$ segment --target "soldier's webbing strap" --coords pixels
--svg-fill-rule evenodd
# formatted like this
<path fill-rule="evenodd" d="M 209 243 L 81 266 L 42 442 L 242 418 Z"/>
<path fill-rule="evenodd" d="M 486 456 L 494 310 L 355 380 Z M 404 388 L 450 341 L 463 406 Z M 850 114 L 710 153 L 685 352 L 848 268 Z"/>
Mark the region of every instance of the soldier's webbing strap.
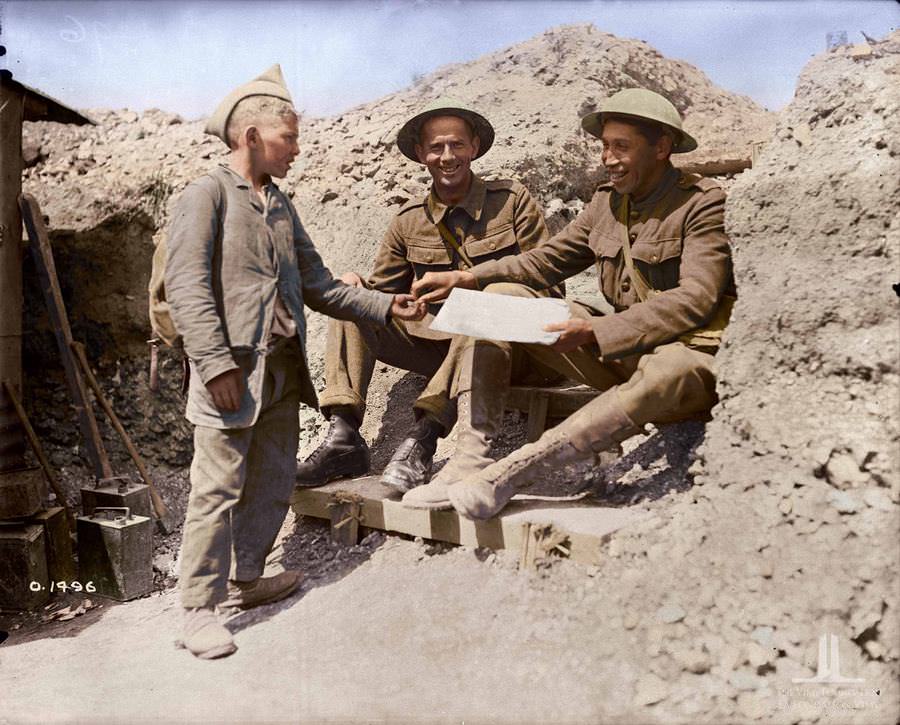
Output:
<path fill-rule="evenodd" d="M 715 348 L 719 346 L 724 331 L 729 321 L 736 298 L 726 294 L 722 298 L 718 307 L 709 324 L 679 336 L 678 340 L 690 347 L 703 349 Z M 635 291 L 640 301 L 644 301 L 662 292 L 652 287 L 647 280 L 634 264 L 632 256 L 629 233 L 630 199 L 626 193 L 620 206 L 619 220 L 623 229 L 623 256 L 626 268 L 634 286 Z"/>
<path fill-rule="evenodd" d="M 658 293 L 649 283 L 643 275 L 634 265 L 631 250 L 629 231 L 630 197 L 626 193 L 620 206 L 620 221 L 623 231 L 623 255 L 626 269 L 632 281 L 639 300 L 643 302 Z"/>
<path fill-rule="evenodd" d="M 454 235 L 452 234 L 443 221 L 439 221 L 436 225 L 443 240 L 448 247 L 448 253 L 452 256 L 452 252 L 455 251 L 461 260 L 470 268 L 474 266 L 472 262 Z"/>

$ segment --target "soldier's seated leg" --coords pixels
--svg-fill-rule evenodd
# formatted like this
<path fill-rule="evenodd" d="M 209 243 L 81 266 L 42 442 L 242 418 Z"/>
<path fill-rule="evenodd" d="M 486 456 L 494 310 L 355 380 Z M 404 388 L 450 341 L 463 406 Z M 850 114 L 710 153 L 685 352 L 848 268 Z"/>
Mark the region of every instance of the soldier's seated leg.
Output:
<path fill-rule="evenodd" d="M 689 348 L 679 342 L 658 347 L 648 354 L 622 362 L 623 368 L 631 367 L 633 372 L 625 382 L 615 386 L 575 413 L 562 423 L 544 433 L 539 440 L 526 446 L 448 489 L 448 498 L 458 512 L 471 518 L 488 518 L 499 512 L 518 490 L 528 487 L 551 475 L 557 475 L 567 466 L 585 461 L 639 432 L 647 422 L 670 422 L 686 418 L 711 407 L 716 401 L 712 356 Z"/>
<path fill-rule="evenodd" d="M 314 451 L 304 460 L 297 463 L 296 472 L 296 487 L 317 487 L 335 479 L 356 477 L 364 475 L 369 472 L 371 458 L 369 448 L 359 429 L 361 423 L 350 406 L 338 406 L 329 410 L 329 429 L 324 439 Z"/>
<path fill-rule="evenodd" d="M 381 482 L 403 493 L 428 482 L 430 476 L 438 439 L 445 433 L 444 425 L 425 413 L 419 417 L 409 435 L 403 440 L 382 472 Z"/>
<path fill-rule="evenodd" d="M 500 511 L 518 490 L 526 488 L 552 476 L 565 475 L 566 470 L 579 464 L 592 464 L 600 453 L 642 431 L 624 411 L 614 388 L 602 394 L 554 427 L 544 432 L 538 440 L 526 445 L 448 489 L 448 499 L 455 509 L 464 516 L 475 519 L 490 518 Z"/>
<path fill-rule="evenodd" d="M 319 397 L 322 409 L 330 419 L 330 427 L 325 439 L 311 455 L 297 465 L 297 485 L 303 487 L 320 486 L 331 480 L 364 475 L 369 472 L 371 456 L 367 445 L 359 430 L 365 413 L 367 393 L 376 360 L 421 374 L 430 376 L 439 368 L 450 345 L 449 341 L 421 339 L 410 335 L 404 324 L 396 321 L 387 326 L 331 320 L 328 330 L 325 366 L 326 388 Z"/>

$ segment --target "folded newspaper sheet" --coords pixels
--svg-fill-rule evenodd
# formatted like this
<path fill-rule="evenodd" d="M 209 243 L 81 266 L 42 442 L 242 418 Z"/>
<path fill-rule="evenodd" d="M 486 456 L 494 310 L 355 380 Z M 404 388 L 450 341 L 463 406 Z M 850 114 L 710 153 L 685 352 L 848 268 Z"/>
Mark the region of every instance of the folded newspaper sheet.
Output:
<path fill-rule="evenodd" d="M 562 322 L 570 318 L 569 308 L 564 300 L 553 298 L 524 298 L 456 288 L 450 294 L 430 326 L 432 330 L 486 339 L 552 345 L 558 338 L 560 333 L 543 331 L 543 327 L 548 324 Z"/>

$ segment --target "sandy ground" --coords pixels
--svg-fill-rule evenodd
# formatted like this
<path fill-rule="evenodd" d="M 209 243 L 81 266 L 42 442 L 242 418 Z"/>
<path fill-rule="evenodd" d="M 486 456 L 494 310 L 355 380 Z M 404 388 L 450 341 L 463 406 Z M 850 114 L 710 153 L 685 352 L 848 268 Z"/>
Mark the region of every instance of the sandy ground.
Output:
<path fill-rule="evenodd" d="M 637 688 L 643 670 L 631 657 L 618 660 L 613 653 L 627 646 L 639 621 L 620 608 L 613 613 L 599 568 L 557 559 L 546 561 L 535 571 L 520 571 L 515 554 L 458 547 L 372 531 L 358 546 L 346 548 L 331 543 L 326 523 L 289 514 L 270 560 L 270 572 L 289 566 L 307 572 L 302 589 L 285 601 L 243 613 L 231 612 L 229 622 L 240 651 L 223 661 L 201 662 L 175 646 L 182 617 L 174 585 L 172 547 L 179 535 L 156 540 L 158 588 L 154 595 L 123 604 L 93 596 L 93 608 L 73 620 L 40 624 L 34 616 L 0 618 L 3 628 L 18 627 L 0 648 L 0 676 L 5 694 L 1 722 L 174 722 L 345 721 L 592 721 L 600 717 L 635 723 Z M 606 505 L 632 505 L 662 514 L 686 482 L 690 453 L 702 437 L 702 423 L 669 426 L 631 444 L 625 458 L 589 483 Z M 523 435 L 522 421 L 512 414 L 499 448 L 513 446 Z M 84 596 L 58 597 L 50 613 L 64 604 L 79 605 Z M 670 460 L 665 452 L 673 447 L 688 453 Z"/>

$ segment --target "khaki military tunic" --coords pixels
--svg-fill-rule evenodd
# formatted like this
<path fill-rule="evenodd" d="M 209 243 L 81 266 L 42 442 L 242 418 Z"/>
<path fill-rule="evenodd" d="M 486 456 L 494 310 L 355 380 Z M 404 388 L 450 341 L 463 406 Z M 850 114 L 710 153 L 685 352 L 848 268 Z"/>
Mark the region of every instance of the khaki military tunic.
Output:
<path fill-rule="evenodd" d="M 695 350 L 679 341 L 679 337 L 706 324 L 715 314 L 725 295 L 734 293 L 730 245 L 724 230 L 724 193 L 715 182 L 671 169 L 650 197 L 633 206 L 627 228 L 635 266 L 660 294 L 641 302 L 629 275 L 623 252 L 625 227 L 619 216 L 622 200 L 610 184 L 602 185 L 580 215 L 552 239 L 526 254 L 480 264 L 471 270 L 481 290 L 528 297 L 596 264 L 600 289 L 615 310 L 610 316 L 570 301 L 571 316 L 589 320 L 596 342 L 562 355 L 543 345 L 519 345 L 529 356 L 575 380 L 602 390 L 616 388 L 624 412 L 637 424 L 678 420 L 708 410 L 716 401 L 712 349 Z M 469 340 L 469 345 L 490 344 L 514 351 L 516 344 Z"/>
<path fill-rule="evenodd" d="M 465 268 L 467 264 L 442 238 L 437 223 L 443 222 L 459 243 L 468 259 L 475 264 L 499 260 L 536 248 L 549 237 L 541 211 L 525 187 L 514 180 L 485 181 L 474 175 L 470 190 L 458 206 L 450 208 L 433 193 L 403 206 L 392 221 L 376 253 L 374 269 L 367 282 L 369 287 L 392 294 L 408 293 L 414 281 L 428 272 Z M 428 326 L 439 306 L 434 306 L 420 323 L 393 322 L 387 328 L 336 321 L 330 322 L 326 352 L 326 388 L 320 395 L 320 407 L 352 406 L 361 420 L 364 413 L 366 394 L 376 359 L 394 366 L 429 376 L 429 384 L 415 405 L 418 410 L 429 413 L 449 429 L 456 417 L 449 400 L 456 358 L 450 335 L 429 331 Z M 557 287 L 551 293 L 561 296 Z"/>
<path fill-rule="evenodd" d="M 617 314 L 590 317 L 595 336 L 604 359 L 613 359 L 647 351 L 706 324 L 714 315 L 725 294 L 734 294 L 730 244 L 724 229 L 725 194 L 716 182 L 671 169 L 658 188 L 644 202 L 633 204 L 628 227 L 632 255 L 635 265 L 652 287 L 663 293 L 641 303 L 627 271 L 623 250 L 624 227 L 618 217 L 622 200 L 610 184 L 601 185 L 585 209 L 568 226 L 546 243 L 520 257 L 489 261 L 472 269 L 480 289 L 493 282 L 516 282 L 539 290 L 549 287 L 596 264 L 600 289 Z"/>

